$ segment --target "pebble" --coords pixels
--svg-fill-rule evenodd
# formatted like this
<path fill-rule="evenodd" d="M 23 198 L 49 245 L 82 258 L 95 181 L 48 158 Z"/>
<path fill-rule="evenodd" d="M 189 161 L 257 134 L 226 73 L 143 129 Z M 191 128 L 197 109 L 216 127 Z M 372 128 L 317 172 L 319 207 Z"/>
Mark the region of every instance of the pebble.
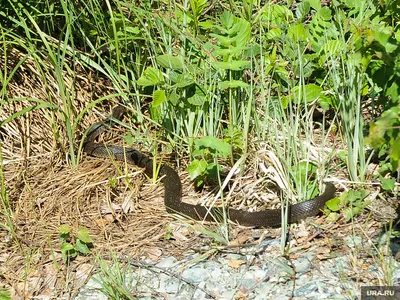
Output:
<path fill-rule="evenodd" d="M 231 253 L 220 253 L 209 260 L 193 263 L 193 259 L 200 255 L 189 255 L 184 259 L 179 260 L 173 256 L 161 259 L 158 263 L 145 262 L 142 266 L 139 261 L 131 264 L 130 271 L 125 274 L 125 286 L 136 299 L 200 299 L 253 299 L 257 300 L 272 299 L 288 299 L 292 296 L 302 299 L 339 299 L 360 298 L 360 283 L 350 276 L 346 276 L 347 272 L 351 267 L 353 256 L 346 254 L 333 258 L 322 260 L 317 259 L 314 249 L 302 254 L 290 263 L 280 256 L 272 257 L 271 253 L 279 253 L 279 250 L 272 251 L 268 250 L 256 256 Z M 99 278 L 96 273 L 81 290 L 75 299 L 107 299 L 106 295 L 102 294 L 100 290 Z M 399 281 L 400 276 L 399 265 L 396 261 L 391 260 L 395 282 Z M 370 267 L 369 275 L 380 276 L 377 268 Z M 279 241 L 275 242 L 269 242 L 269 248 L 274 246 L 279 249 Z M 245 263 L 231 266 L 229 261 L 242 261 Z M 295 287 L 292 295 L 294 274 L 296 276 Z M 353 246 L 358 243 L 353 240 L 349 243 Z"/>

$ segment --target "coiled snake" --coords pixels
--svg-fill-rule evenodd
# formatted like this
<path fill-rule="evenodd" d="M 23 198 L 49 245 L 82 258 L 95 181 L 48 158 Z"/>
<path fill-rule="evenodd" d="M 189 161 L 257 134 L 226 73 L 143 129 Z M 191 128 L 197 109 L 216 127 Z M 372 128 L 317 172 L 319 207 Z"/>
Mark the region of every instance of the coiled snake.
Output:
<path fill-rule="evenodd" d="M 144 169 L 145 174 L 149 176 L 153 176 L 153 162 L 151 158 L 136 150 L 119 146 L 96 143 L 95 140 L 100 134 L 112 126 L 116 120 L 121 120 L 125 110 L 121 105 L 114 108 L 111 116 L 100 122 L 93 124 L 87 133 L 83 146 L 83 151 L 92 156 L 106 158 L 112 157 L 113 159 L 126 162 Z M 223 208 L 219 207 L 208 207 L 186 203 L 181 200 L 182 187 L 180 179 L 176 171 L 167 165 L 162 165 L 159 170 L 159 176 L 163 176 L 162 181 L 165 190 L 164 195 L 164 201 L 167 213 L 176 213 L 197 220 L 215 221 L 223 215 Z M 226 208 L 225 211 L 230 220 L 242 225 L 262 227 L 267 226 L 280 226 L 282 209 L 275 209 L 253 212 L 249 212 L 241 210 Z M 326 183 L 325 192 L 321 195 L 310 200 L 288 206 L 288 222 L 292 223 L 311 216 L 318 214 L 328 200 L 333 198 L 336 190 L 332 183 Z"/>

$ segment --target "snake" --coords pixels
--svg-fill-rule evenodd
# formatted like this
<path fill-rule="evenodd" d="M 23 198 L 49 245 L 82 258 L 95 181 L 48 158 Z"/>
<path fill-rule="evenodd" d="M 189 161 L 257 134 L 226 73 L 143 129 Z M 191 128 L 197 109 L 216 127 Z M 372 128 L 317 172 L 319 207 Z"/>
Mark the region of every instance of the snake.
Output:
<path fill-rule="evenodd" d="M 161 164 L 158 169 L 158 175 L 164 186 L 164 204 L 167 212 L 173 214 L 177 214 L 190 219 L 217 222 L 225 215 L 233 222 L 244 226 L 263 227 L 272 227 L 281 226 L 282 222 L 282 208 L 257 211 L 248 211 L 225 207 L 220 207 L 216 206 L 210 207 L 182 202 L 182 185 L 178 173 L 171 167 L 165 164 Z M 153 175 L 153 158 L 135 149 L 114 145 L 107 145 L 104 143 L 96 142 L 97 137 L 102 133 L 121 121 L 126 111 L 125 106 L 117 105 L 112 111 L 111 115 L 102 121 L 95 123 L 87 129 L 83 144 L 83 150 L 87 155 L 100 158 L 106 158 L 124 162 L 143 168 L 146 175 L 151 178 Z M 287 219 L 288 223 L 294 223 L 306 218 L 317 215 L 324 207 L 326 202 L 335 197 L 336 187 L 330 182 L 326 182 L 324 193 L 312 199 L 287 206 Z"/>

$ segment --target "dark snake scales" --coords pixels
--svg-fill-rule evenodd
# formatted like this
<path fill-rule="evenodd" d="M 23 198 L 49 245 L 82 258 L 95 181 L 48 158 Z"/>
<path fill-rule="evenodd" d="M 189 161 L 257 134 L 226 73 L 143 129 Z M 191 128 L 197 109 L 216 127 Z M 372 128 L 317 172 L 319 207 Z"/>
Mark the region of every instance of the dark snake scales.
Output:
<path fill-rule="evenodd" d="M 153 160 L 146 155 L 136 150 L 113 145 L 109 146 L 101 143 L 96 143 L 95 139 L 114 124 L 116 120 L 121 120 L 125 110 L 123 106 L 118 106 L 113 109 L 112 115 L 103 121 L 94 124 L 88 131 L 83 147 L 84 152 L 92 156 L 106 158 L 111 158 L 144 168 L 144 172 L 150 177 L 153 176 Z M 199 205 L 194 205 L 183 202 L 181 198 L 182 188 L 180 179 L 176 171 L 170 167 L 164 164 L 160 167 L 159 176 L 163 176 L 162 181 L 165 190 L 164 201 L 167 213 L 176 213 L 196 220 L 217 221 L 223 214 L 223 208 L 219 207 L 212 207 L 210 208 Z M 255 212 L 250 212 L 228 208 L 224 209 L 230 220 L 242 225 L 262 227 L 269 226 L 280 226 L 282 221 L 281 218 L 282 209 L 274 209 Z M 333 198 L 336 190 L 335 186 L 331 183 L 326 183 L 325 192 L 321 195 L 309 200 L 289 206 L 288 222 L 293 223 L 310 216 L 317 215 L 325 205 L 326 201 Z"/>

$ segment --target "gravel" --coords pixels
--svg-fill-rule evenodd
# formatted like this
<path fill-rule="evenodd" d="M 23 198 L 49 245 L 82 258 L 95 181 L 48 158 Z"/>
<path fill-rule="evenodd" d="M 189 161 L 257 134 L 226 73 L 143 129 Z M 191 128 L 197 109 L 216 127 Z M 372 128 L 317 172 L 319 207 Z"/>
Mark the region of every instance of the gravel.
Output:
<path fill-rule="evenodd" d="M 179 260 L 172 256 L 162 259 L 156 263 L 149 260 L 145 261 L 131 261 L 123 271 L 125 276 L 123 282 L 124 288 L 136 299 L 241 299 L 288 299 L 292 296 L 302 299 L 355 299 L 360 298 L 360 285 L 372 285 L 368 281 L 372 278 L 380 279 L 384 278 L 377 267 L 373 256 L 354 259 L 354 252 L 344 253 L 336 257 L 322 260 L 317 257 L 318 246 L 296 256 L 289 261 L 279 255 L 279 240 L 265 242 L 260 248 L 268 250 L 257 253 L 257 249 L 253 249 L 255 254 L 220 253 L 203 261 L 201 255 L 189 255 L 185 258 Z M 101 291 L 103 279 L 100 279 L 101 273 L 96 273 L 87 283 L 75 299 L 109 299 Z M 400 278 L 399 264 L 391 257 L 387 257 L 387 263 L 392 265 L 394 279 Z M 362 262 L 358 276 L 352 276 L 355 270 L 354 264 L 357 260 Z M 358 241 L 349 241 L 352 247 L 356 245 Z M 364 276 L 364 283 L 359 280 Z"/>

